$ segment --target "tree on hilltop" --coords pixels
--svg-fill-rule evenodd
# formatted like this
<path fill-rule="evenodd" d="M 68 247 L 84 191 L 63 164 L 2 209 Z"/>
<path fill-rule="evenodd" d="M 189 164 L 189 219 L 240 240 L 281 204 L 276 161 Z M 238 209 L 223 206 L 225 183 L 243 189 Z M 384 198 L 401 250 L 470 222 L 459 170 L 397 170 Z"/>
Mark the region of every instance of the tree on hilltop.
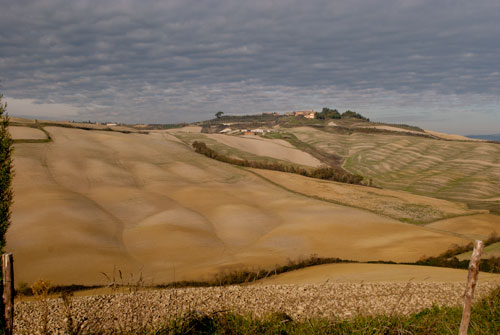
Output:
<path fill-rule="evenodd" d="M 341 118 L 341 114 L 339 113 L 337 109 L 331 109 L 324 107 L 321 112 L 315 114 L 316 119 L 339 119 Z"/>
<path fill-rule="evenodd" d="M 353 118 L 360 119 L 364 120 L 369 121 L 369 119 L 356 112 L 349 110 L 348 110 L 343 113 L 342 113 L 341 117 L 344 118 Z"/>

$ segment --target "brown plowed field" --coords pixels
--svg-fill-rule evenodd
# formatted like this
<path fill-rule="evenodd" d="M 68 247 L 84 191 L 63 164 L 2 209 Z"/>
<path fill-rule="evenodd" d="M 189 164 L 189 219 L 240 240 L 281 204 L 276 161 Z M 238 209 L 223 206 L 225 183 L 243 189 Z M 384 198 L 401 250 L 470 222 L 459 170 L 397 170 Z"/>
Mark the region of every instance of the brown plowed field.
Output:
<path fill-rule="evenodd" d="M 157 325 L 170 318 L 181 316 L 190 311 L 205 313 L 231 311 L 243 314 L 251 313 L 256 317 L 275 312 L 283 312 L 295 319 L 310 317 L 347 318 L 361 314 L 408 314 L 436 305 L 460 305 L 463 301 L 464 283 L 441 283 L 403 282 L 399 283 L 335 283 L 300 285 L 240 286 L 141 291 L 130 294 L 92 296 L 73 298 L 71 311 L 75 322 L 88 318 L 84 325 L 94 331 L 109 329 L 133 330 L 140 327 Z M 15 334 L 40 334 L 42 314 L 41 304 L 33 301 L 17 302 L 15 309 Z M 49 311 L 49 330 L 62 332 L 65 328 L 65 314 L 62 299 L 53 299 L 48 301 Z M 498 284 L 480 281 L 476 289 L 476 299 L 487 293 Z"/>
<path fill-rule="evenodd" d="M 362 208 L 400 220 L 418 223 L 432 222 L 449 217 L 469 215 L 483 212 L 468 209 L 465 204 L 416 195 L 406 192 L 369 187 L 308 178 L 300 175 L 283 173 L 276 171 L 257 169 L 251 169 L 257 174 L 287 189 L 306 195 L 345 205 Z M 461 220 L 467 222 L 467 217 Z"/>
<path fill-rule="evenodd" d="M 329 264 L 310 267 L 273 276 L 257 282 L 259 285 L 292 284 L 319 284 L 327 282 L 341 282 L 352 283 L 375 282 L 458 282 L 465 283 L 467 278 L 468 270 L 434 267 L 410 265 L 382 264 L 371 264 L 341 263 L 339 264 Z M 484 273 L 480 273 L 479 277 L 481 281 L 494 281 L 500 283 L 500 274 Z"/>
<path fill-rule="evenodd" d="M 29 127 L 17 126 L 9 126 L 8 130 L 13 140 L 20 139 L 45 139 L 47 138 L 46 134 L 42 131 L 38 129 Z"/>

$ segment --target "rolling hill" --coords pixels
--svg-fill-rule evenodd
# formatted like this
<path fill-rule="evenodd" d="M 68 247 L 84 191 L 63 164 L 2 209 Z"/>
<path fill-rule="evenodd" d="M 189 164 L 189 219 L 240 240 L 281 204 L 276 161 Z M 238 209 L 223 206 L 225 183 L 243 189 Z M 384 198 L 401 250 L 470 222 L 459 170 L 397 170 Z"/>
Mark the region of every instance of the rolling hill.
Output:
<path fill-rule="evenodd" d="M 500 145 L 494 143 L 448 140 L 394 133 L 388 134 L 378 134 L 359 132 L 344 134 L 336 132 L 335 127 L 323 128 L 300 127 L 289 130 L 302 141 L 328 153 L 341 156 L 344 161 L 343 165 L 345 169 L 372 179 L 374 185 L 389 189 L 406 191 L 415 194 L 468 203 L 471 208 L 488 209 L 496 212 L 500 211 Z"/>
<path fill-rule="evenodd" d="M 220 272 L 245 268 L 269 268 L 287 261 L 315 254 L 322 256 L 359 260 L 415 261 L 424 255 L 437 255 L 453 244 L 467 243 L 470 237 L 466 232 L 455 232 L 453 225 L 443 228 L 432 228 L 401 222 L 402 211 L 418 217 L 423 208 L 431 208 L 424 221 L 459 215 L 463 218 L 478 216 L 461 204 L 439 200 L 433 208 L 432 199 L 365 187 L 329 182 L 301 185 L 299 180 L 282 185 L 290 175 L 277 171 L 275 176 L 264 175 L 267 171 L 254 171 L 215 161 L 196 153 L 182 139 L 191 136 L 204 136 L 195 128 L 139 133 L 75 129 L 57 126 L 45 126 L 53 141 L 45 143 L 16 143 L 14 159 L 16 174 L 14 181 L 15 203 L 13 209 L 12 223 L 7 236 L 7 249 L 16 255 L 16 281 L 30 283 L 41 278 L 49 279 L 58 284 L 91 284 L 108 282 L 103 273 L 109 274 L 119 269 L 124 276 L 142 276 L 148 281 L 156 283 L 187 279 L 204 279 Z M 349 201 L 339 201 L 323 193 L 342 189 L 349 194 L 364 198 L 363 188 L 371 192 L 367 197 L 380 198 L 376 204 L 388 203 L 386 211 L 373 207 L 371 200 L 362 200 L 355 206 Z M 230 150 L 257 156 L 259 152 L 251 152 L 238 141 L 228 143 L 209 136 L 214 143 Z M 484 235 L 499 227 L 487 214 L 486 214 Z M 296 149 L 281 142 L 263 141 L 292 152 Z M 276 158 L 293 164 L 286 155 Z M 407 206 L 413 202 L 420 203 L 423 207 Z M 297 136 L 304 136 L 304 131 L 297 129 Z M 434 207 L 439 209 L 439 214 L 434 215 Z"/>

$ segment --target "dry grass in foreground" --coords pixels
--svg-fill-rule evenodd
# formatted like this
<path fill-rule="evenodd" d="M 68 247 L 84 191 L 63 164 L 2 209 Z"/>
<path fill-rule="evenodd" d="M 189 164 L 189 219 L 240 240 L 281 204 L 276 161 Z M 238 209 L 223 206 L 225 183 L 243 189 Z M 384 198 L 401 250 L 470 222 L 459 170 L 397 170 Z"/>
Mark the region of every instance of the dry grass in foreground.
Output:
<path fill-rule="evenodd" d="M 329 283 L 317 285 L 240 286 L 143 291 L 130 294 L 76 298 L 67 297 L 29 302 L 16 303 L 15 334 L 34 334 L 53 333 L 86 334 L 397 334 L 455 334 L 460 322 L 463 283 L 368 283 L 362 284 Z M 478 300 L 472 312 L 471 334 L 498 334 L 500 317 L 500 289 L 495 284 L 479 282 L 476 295 Z"/>

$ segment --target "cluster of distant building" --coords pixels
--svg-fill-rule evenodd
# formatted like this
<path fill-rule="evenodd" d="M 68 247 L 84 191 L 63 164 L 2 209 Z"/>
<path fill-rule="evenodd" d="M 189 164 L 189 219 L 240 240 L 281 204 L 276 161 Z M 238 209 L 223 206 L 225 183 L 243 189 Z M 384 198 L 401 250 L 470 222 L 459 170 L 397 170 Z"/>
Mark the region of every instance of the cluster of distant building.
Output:
<path fill-rule="evenodd" d="M 218 132 L 224 134 L 229 134 L 233 135 L 237 134 L 252 135 L 257 135 L 266 133 L 277 132 L 277 130 L 273 129 L 258 128 L 254 129 L 233 129 L 228 127 Z M 286 112 L 284 115 L 285 116 L 303 117 L 309 119 L 315 119 L 316 112 L 313 110 L 305 110 L 301 111 Z M 264 115 L 280 116 L 280 114 L 276 112 L 265 112 L 261 114 Z M 223 126 L 230 126 L 232 123 L 224 123 Z"/>
<path fill-rule="evenodd" d="M 255 135 L 267 133 L 276 132 L 278 131 L 274 129 L 265 129 L 261 128 L 251 129 L 236 129 L 234 130 L 230 128 L 226 128 L 221 131 L 218 133 L 225 134 L 238 134 L 238 133 L 246 135 Z"/>
<path fill-rule="evenodd" d="M 313 111 L 315 110 L 304 110 L 302 111 L 287 112 L 283 115 L 288 116 L 292 116 L 299 117 L 301 116 L 310 119 L 314 119 L 316 114 L 317 113 Z M 279 116 L 280 114 L 276 112 L 265 112 L 264 115 L 268 115 Z"/>

